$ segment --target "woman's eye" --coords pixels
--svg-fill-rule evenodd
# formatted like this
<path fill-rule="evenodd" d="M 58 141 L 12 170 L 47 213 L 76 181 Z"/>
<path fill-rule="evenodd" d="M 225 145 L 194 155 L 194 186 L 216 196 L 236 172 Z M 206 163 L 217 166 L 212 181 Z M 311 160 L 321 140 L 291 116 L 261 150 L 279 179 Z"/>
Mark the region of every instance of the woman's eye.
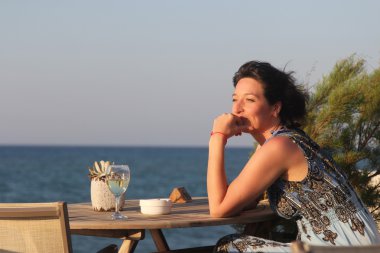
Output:
<path fill-rule="evenodd" d="M 236 102 L 238 100 L 236 99 L 232 99 L 232 102 Z"/>
<path fill-rule="evenodd" d="M 249 99 L 245 99 L 250 102 L 255 102 L 255 100 L 253 99 L 247 98 Z"/>

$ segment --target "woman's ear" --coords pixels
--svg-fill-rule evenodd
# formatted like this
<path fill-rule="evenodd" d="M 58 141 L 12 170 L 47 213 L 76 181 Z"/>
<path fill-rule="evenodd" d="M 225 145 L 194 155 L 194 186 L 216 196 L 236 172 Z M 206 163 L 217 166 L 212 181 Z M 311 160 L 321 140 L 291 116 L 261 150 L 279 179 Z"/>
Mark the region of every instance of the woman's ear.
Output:
<path fill-rule="evenodd" d="M 273 114 L 277 119 L 279 116 L 279 114 L 281 110 L 282 106 L 282 105 L 281 101 L 276 102 L 273 106 Z"/>

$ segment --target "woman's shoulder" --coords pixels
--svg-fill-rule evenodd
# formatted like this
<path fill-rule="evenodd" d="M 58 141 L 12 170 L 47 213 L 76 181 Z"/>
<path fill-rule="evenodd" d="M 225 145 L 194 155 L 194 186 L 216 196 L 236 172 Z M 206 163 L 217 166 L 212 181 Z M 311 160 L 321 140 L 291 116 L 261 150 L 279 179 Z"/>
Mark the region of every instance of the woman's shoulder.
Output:
<path fill-rule="evenodd" d="M 281 161 L 282 165 L 282 166 L 288 163 L 289 159 L 293 159 L 292 158 L 296 152 L 297 153 L 299 149 L 297 145 L 294 143 L 292 139 L 287 136 L 281 135 L 275 135 L 270 138 L 260 149 L 260 151 L 258 155 L 268 158 L 273 161 Z"/>
<path fill-rule="evenodd" d="M 292 139 L 293 138 L 289 138 L 289 136 L 285 135 L 275 135 L 263 145 L 267 150 L 271 150 L 277 152 L 275 153 L 280 153 L 284 154 L 293 152 L 294 150 L 298 148 L 297 146 Z"/>
<path fill-rule="evenodd" d="M 287 161 L 292 160 L 292 158 L 302 155 L 304 158 L 304 153 L 307 152 L 307 148 L 313 147 L 313 150 L 317 150 L 313 141 L 301 130 L 297 129 L 293 129 L 283 128 L 273 133 L 271 138 L 267 140 L 267 141 L 263 147 L 267 146 L 266 147 L 266 151 L 276 155 L 276 156 L 281 158 Z M 301 149 L 303 152 L 300 153 Z"/>

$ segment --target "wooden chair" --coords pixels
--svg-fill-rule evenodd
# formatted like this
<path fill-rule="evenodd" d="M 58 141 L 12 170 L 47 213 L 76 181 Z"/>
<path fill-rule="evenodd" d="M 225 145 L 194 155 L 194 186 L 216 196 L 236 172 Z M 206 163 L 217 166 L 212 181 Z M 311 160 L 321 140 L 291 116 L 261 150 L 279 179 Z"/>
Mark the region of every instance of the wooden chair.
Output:
<path fill-rule="evenodd" d="M 380 244 L 376 245 L 358 246 L 321 246 L 311 245 L 298 241 L 291 243 L 291 245 L 292 253 L 379 253 L 380 251 Z"/>
<path fill-rule="evenodd" d="M 30 253 L 39 252 L 55 252 L 72 253 L 71 237 L 69 227 L 67 206 L 65 202 L 55 202 L 51 203 L 0 203 L 0 253 L 26 252 Z M 117 252 L 117 245 L 111 245 L 99 252 Z"/>

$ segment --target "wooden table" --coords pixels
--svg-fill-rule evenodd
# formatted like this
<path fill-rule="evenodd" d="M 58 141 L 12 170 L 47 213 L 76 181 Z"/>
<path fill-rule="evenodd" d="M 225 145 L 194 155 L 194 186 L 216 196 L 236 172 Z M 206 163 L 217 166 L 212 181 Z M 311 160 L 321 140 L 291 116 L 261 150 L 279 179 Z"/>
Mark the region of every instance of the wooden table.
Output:
<path fill-rule="evenodd" d="M 159 215 L 153 216 L 145 215 L 140 213 L 139 200 L 127 200 L 122 211 L 123 215 L 129 216 L 127 220 L 115 221 L 110 219 L 111 212 L 96 212 L 92 210 L 91 203 L 68 204 L 70 229 L 72 234 L 106 237 L 119 238 L 123 240 L 119 253 L 123 252 L 133 252 L 139 240 L 144 239 L 145 231 L 149 229 L 158 251 L 165 251 L 170 249 L 160 229 L 181 228 L 237 224 L 259 223 L 273 220 L 276 216 L 270 209 L 267 202 L 261 202 L 255 209 L 243 212 L 238 216 L 227 218 L 212 218 L 209 214 L 208 199 L 205 197 L 196 197 L 192 202 L 183 204 L 173 204 L 171 213 L 167 215 Z"/>

